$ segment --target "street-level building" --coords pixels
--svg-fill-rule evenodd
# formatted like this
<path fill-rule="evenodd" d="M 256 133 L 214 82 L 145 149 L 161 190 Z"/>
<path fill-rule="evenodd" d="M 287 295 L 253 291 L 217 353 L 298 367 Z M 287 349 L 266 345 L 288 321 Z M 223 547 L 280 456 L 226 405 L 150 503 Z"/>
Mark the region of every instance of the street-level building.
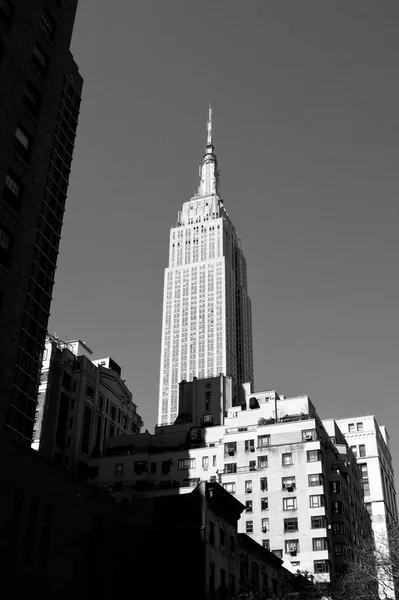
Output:
<path fill-rule="evenodd" d="M 132 394 L 121 377 L 121 367 L 111 358 L 92 360 L 92 350 L 81 340 L 66 342 L 48 334 L 43 359 L 34 434 L 33 448 L 48 458 L 57 462 L 68 470 L 84 474 L 90 457 L 102 455 L 106 439 L 140 432 L 143 423 L 132 398 Z"/>
<path fill-rule="evenodd" d="M 350 555 L 352 547 L 370 534 L 369 517 L 364 505 L 359 471 L 354 456 L 342 437 L 337 444 L 331 439 L 308 396 L 287 399 L 273 391 L 251 393 L 249 384 L 244 388 L 245 406 L 231 406 L 229 399 L 219 400 L 229 407 L 220 425 L 208 426 L 203 421 L 201 398 L 193 398 L 198 411 L 185 404 L 184 413 L 192 419 L 169 427 L 157 427 L 154 436 L 149 433 L 106 441 L 106 450 L 102 460 L 90 460 L 90 477 L 93 482 L 126 499 L 142 494 L 146 490 L 196 486 L 201 480 L 217 481 L 247 507 L 239 522 L 239 530 L 282 559 L 289 570 L 312 573 L 319 583 L 330 584 L 345 553 Z M 336 520 L 344 522 L 342 546 L 347 547 L 335 556 L 339 541 L 334 540 L 338 529 L 332 526 Z M 232 388 L 222 385 L 215 379 L 207 383 L 215 383 L 215 391 Z M 203 389 L 193 384 L 206 402 L 206 381 Z"/>

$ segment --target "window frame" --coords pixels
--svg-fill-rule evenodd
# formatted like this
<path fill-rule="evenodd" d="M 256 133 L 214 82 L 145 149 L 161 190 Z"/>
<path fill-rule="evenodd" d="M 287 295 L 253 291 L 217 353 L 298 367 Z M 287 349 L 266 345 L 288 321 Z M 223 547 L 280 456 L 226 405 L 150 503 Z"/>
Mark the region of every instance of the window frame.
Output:
<path fill-rule="evenodd" d="M 290 511 L 297 510 L 297 497 L 289 496 L 283 498 L 283 511 Z M 293 507 L 288 506 L 291 502 L 293 505 Z"/>

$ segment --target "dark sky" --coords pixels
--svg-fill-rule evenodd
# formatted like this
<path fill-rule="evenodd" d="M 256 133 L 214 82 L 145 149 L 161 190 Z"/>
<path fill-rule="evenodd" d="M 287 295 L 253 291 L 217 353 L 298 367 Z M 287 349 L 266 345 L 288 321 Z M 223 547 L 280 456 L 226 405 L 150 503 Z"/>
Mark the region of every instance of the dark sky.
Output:
<path fill-rule="evenodd" d="M 208 102 L 213 102 L 216 151 L 221 169 L 221 190 L 227 209 L 241 237 L 248 264 L 249 292 L 252 299 L 256 390 L 273 389 L 286 395 L 309 394 L 321 417 L 342 417 L 371 412 L 389 429 L 396 466 L 399 470 L 398 342 L 399 338 L 398 224 L 399 170 L 399 2 L 391 1 L 344 0 L 331 2 L 316 0 L 201 0 L 80 0 L 72 48 L 85 81 L 83 99 L 58 264 L 50 330 L 63 338 L 85 340 L 98 358 L 111 355 L 120 365 L 149 431 L 157 421 L 163 273 L 167 263 L 169 228 L 175 223 L 178 210 L 195 192 L 205 143 Z"/>

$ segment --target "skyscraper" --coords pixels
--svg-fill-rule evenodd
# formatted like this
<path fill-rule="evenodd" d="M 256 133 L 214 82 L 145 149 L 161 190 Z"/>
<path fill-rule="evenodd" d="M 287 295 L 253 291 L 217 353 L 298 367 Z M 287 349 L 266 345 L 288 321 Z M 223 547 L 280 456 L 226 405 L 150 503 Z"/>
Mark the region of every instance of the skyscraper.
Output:
<path fill-rule="evenodd" d="M 37 391 L 48 320 L 61 231 L 79 111 L 82 80 L 69 49 L 77 6 L 77 0 L 37 0 L 30 2 L 19 0 L 1 0 L 0 5 L 0 298 L 0 439 L 4 433 L 30 446 L 35 416 Z"/>
<path fill-rule="evenodd" d="M 216 376 L 221 373 L 232 377 L 235 385 L 246 382 L 253 383 L 251 304 L 247 291 L 247 275 L 246 262 L 237 233 L 227 212 L 219 192 L 219 176 L 217 160 L 214 150 L 212 126 L 212 111 L 210 107 L 209 114 L 206 150 L 200 169 L 200 181 L 197 194 L 182 206 L 176 224 L 170 230 L 169 265 L 165 270 L 164 289 L 161 358 L 160 365 L 160 387 L 158 423 L 169 423 L 174 421 L 178 412 L 178 386 L 180 381 Z"/>

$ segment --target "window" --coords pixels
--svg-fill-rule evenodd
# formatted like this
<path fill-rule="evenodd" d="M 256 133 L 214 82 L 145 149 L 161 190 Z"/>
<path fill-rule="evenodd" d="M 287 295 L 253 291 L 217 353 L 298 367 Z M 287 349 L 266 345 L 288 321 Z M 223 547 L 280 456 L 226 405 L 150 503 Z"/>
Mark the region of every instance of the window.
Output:
<path fill-rule="evenodd" d="M 155 462 L 151 462 L 150 465 L 150 473 L 152 473 L 152 474 L 156 473 L 157 467 L 157 463 Z"/>
<path fill-rule="evenodd" d="M 236 579 L 234 575 L 230 575 L 230 593 L 231 597 L 235 597 L 236 589 Z"/>
<path fill-rule="evenodd" d="M 37 117 L 40 111 L 41 96 L 35 86 L 29 81 L 28 82 L 25 91 L 23 101 L 25 108 L 35 117 Z"/>
<path fill-rule="evenodd" d="M 298 519 L 296 518 L 290 518 L 288 519 L 284 519 L 284 531 L 294 531 L 298 530 Z"/>
<path fill-rule="evenodd" d="M 35 45 L 33 52 L 32 62 L 39 74 L 43 77 L 46 75 L 48 67 L 49 61 L 47 55 L 39 44 Z"/>
<path fill-rule="evenodd" d="M 350 446 L 350 447 L 355 457 L 357 457 L 358 456 L 357 451 L 357 446 L 355 445 L 354 445 Z"/>
<path fill-rule="evenodd" d="M 327 550 L 328 548 L 328 539 L 326 538 L 314 538 L 313 537 L 312 542 L 313 551 L 318 551 Z"/>
<path fill-rule="evenodd" d="M 128 417 L 127 415 L 123 413 L 122 416 L 122 426 L 125 430 L 128 426 Z"/>
<path fill-rule="evenodd" d="M 102 410 L 104 409 L 104 402 L 105 398 L 104 398 L 103 394 L 99 393 L 99 409 Z"/>
<path fill-rule="evenodd" d="M 139 475 L 145 472 L 148 472 L 148 462 L 146 461 L 135 461 L 134 464 L 134 473 Z"/>
<path fill-rule="evenodd" d="M 245 443 L 245 451 L 249 451 L 254 452 L 255 450 L 254 440 L 253 439 L 251 440 L 246 440 Z"/>
<path fill-rule="evenodd" d="M 307 453 L 307 462 L 316 462 L 321 460 L 321 451 L 319 450 L 308 450 Z"/>
<path fill-rule="evenodd" d="M 262 528 L 262 532 L 264 533 L 268 531 L 269 531 L 269 518 L 262 518 L 261 524 Z"/>
<path fill-rule="evenodd" d="M 355 430 L 355 424 L 353 423 L 349 424 L 348 425 L 348 432 L 354 432 Z"/>
<path fill-rule="evenodd" d="M 13 173 L 7 172 L 5 179 L 5 183 L 3 192 L 3 196 L 7 203 L 15 209 L 19 209 L 20 207 L 22 191 L 20 181 Z"/>
<path fill-rule="evenodd" d="M 317 516 L 312 516 L 311 519 L 311 528 L 315 529 L 320 528 L 325 528 L 327 525 L 327 521 L 325 516 L 323 515 L 319 515 Z"/>
<path fill-rule="evenodd" d="M 325 505 L 325 500 L 323 495 L 310 495 L 309 498 L 309 506 L 312 508 L 317 507 L 321 507 Z"/>
<path fill-rule="evenodd" d="M 341 514 L 343 511 L 343 506 L 342 502 L 338 501 L 334 501 L 332 502 L 331 503 L 331 513 L 334 514 Z"/>
<path fill-rule="evenodd" d="M 313 487 L 321 485 L 323 485 L 323 475 L 319 473 L 315 474 L 309 474 L 308 477 L 308 485 L 309 487 Z"/>
<path fill-rule="evenodd" d="M 123 474 L 124 470 L 124 463 L 116 463 L 115 466 L 115 474 L 120 475 L 118 474 Z"/>
<path fill-rule="evenodd" d="M 170 459 L 168 460 L 162 461 L 161 466 L 161 471 L 163 475 L 169 474 L 171 467 L 171 461 Z"/>
<path fill-rule="evenodd" d="M 117 419 L 116 418 L 116 411 L 117 411 L 116 407 L 117 406 L 112 403 L 111 402 L 111 406 L 110 415 L 113 420 Z"/>
<path fill-rule="evenodd" d="M 209 586 L 211 598 L 213 596 L 215 589 L 215 564 L 211 563 L 209 563 L 210 572 L 209 581 Z M 213 540 L 211 543 L 213 544 Z"/>
<path fill-rule="evenodd" d="M 23 127 L 19 125 L 15 132 L 15 149 L 21 158 L 26 161 L 29 157 L 31 146 L 31 138 L 30 136 Z"/>
<path fill-rule="evenodd" d="M 225 473 L 230 473 L 228 474 L 236 473 L 237 471 L 237 463 L 227 463 L 229 464 L 225 464 Z"/>
<path fill-rule="evenodd" d="M 268 549 L 266 550 L 270 550 L 270 540 L 268 539 L 262 539 L 262 544 L 263 548 Z"/>
<path fill-rule="evenodd" d="M 4 229 L 0 224 L 0 265 L 7 267 L 9 267 L 10 263 L 11 256 L 12 240 L 11 236 L 6 229 Z"/>
<path fill-rule="evenodd" d="M 346 534 L 345 525 L 343 522 L 336 522 L 332 523 L 332 531 L 333 535 L 344 535 Z"/>
<path fill-rule="evenodd" d="M 296 481 L 295 476 L 290 476 L 292 477 L 283 477 L 282 480 L 282 489 L 284 489 L 288 491 L 292 491 L 295 489 L 296 485 Z"/>
<path fill-rule="evenodd" d="M 366 455 L 366 446 L 364 444 L 360 444 L 362 445 L 359 445 L 359 456 L 361 457 L 365 457 Z"/>
<path fill-rule="evenodd" d="M 261 448 L 266 447 L 270 445 L 270 435 L 261 435 L 263 436 L 258 436 L 258 447 Z"/>
<path fill-rule="evenodd" d="M 215 526 L 214 522 L 210 521 L 209 522 L 209 542 L 212 544 L 214 544 L 215 534 Z"/>
<path fill-rule="evenodd" d="M 329 486 L 330 488 L 330 493 L 334 494 L 341 493 L 342 491 L 342 487 L 341 482 L 337 481 L 331 481 Z"/>
<path fill-rule="evenodd" d="M 195 458 L 188 458 L 184 459 L 179 459 L 178 462 L 178 470 L 182 470 L 191 469 L 195 468 Z"/>
<path fill-rule="evenodd" d="M 202 459 L 202 466 L 204 470 L 207 470 L 209 466 L 209 457 L 207 456 L 203 456 Z"/>
<path fill-rule="evenodd" d="M 265 498 L 261 498 L 261 510 L 268 510 L 269 507 L 268 502 L 268 498 L 264 497 Z"/>
<path fill-rule="evenodd" d="M 283 453 L 282 456 L 282 465 L 284 466 L 291 465 L 293 464 L 292 457 L 292 453 Z"/>
<path fill-rule="evenodd" d="M 258 459 L 258 468 L 260 469 L 269 467 L 268 466 L 268 456 L 259 456 Z"/>
<path fill-rule="evenodd" d="M 246 533 L 253 533 L 253 521 L 246 521 Z"/>
<path fill-rule="evenodd" d="M 249 461 L 249 470 L 252 471 L 256 471 L 256 461 Z"/>
<path fill-rule="evenodd" d="M 235 557 L 235 550 L 236 546 L 235 539 L 233 535 L 230 535 L 230 555 L 233 557 Z"/>
<path fill-rule="evenodd" d="M 297 508 L 297 498 L 295 497 L 286 497 L 288 498 L 283 498 L 283 510 L 285 511 L 292 510 L 296 510 Z"/>
<path fill-rule="evenodd" d="M 347 554 L 346 549 L 346 545 L 341 543 L 339 543 L 334 545 L 334 549 L 336 557 L 337 556 L 346 556 Z"/>
<path fill-rule="evenodd" d="M 51 41 L 53 41 L 56 27 L 56 24 L 54 20 L 47 10 L 44 10 L 41 16 L 41 27 L 47 38 Z"/>
<path fill-rule="evenodd" d="M 86 394 L 90 399 L 94 399 L 94 387 L 88 384 L 86 386 Z"/>
<path fill-rule="evenodd" d="M 224 550 L 225 546 L 225 533 L 223 529 L 221 528 L 220 527 L 219 538 L 220 543 L 219 545 L 221 550 Z"/>
<path fill-rule="evenodd" d="M 267 491 L 268 489 L 268 485 L 267 478 L 265 477 L 261 477 L 260 480 L 260 487 L 261 491 Z"/>
<path fill-rule="evenodd" d="M 230 493 L 234 494 L 236 491 L 236 486 L 235 482 L 227 482 L 223 484 L 224 489 Z"/>
<path fill-rule="evenodd" d="M 246 501 L 245 504 L 246 508 L 246 512 L 249 513 L 253 512 L 253 505 L 252 501 Z"/>
<path fill-rule="evenodd" d="M 290 540 L 285 540 L 285 553 L 287 554 L 296 555 L 299 551 L 299 540 L 297 539 L 294 539 Z"/>
<path fill-rule="evenodd" d="M 252 480 L 248 480 L 246 481 L 245 482 L 245 493 L 252 493 Z"/>
<path fill-rule="evenodd" d="M 224 446 L 224 453 L 231 456 L 234 456 L 236 452 L 236 442 L 232 442 L 228 443 L 225 443 Z"/>
<path fill-rule="evenodd" d="M 11 22 L 14 8 L 12 3 L 8 0 L 0 0 L 0 20 L 4 22 L 7 26 L 9 26 Z"/>
<path fill-rule="evenodd" d="M 282 559 L 283 555 L 283 553 L 282 549 L 275 549 L 271 551 L 273 552 L 272 553 L 276 555 L 278 557 Z"/>
<path fill-rule="evenodd" d="M 89 453 L 89 449 L 91 429 L 92 413 L 92 409 L 89 405 L 85 404 L 84 409 L 82 426 L 81 441 L 80 450 L 83 454 L 88 455 Z"/>
<path fill-rule="evenodd" d="M 328 573 L 329 571 L 329 561 L 327 560 L 315 560 L 314 563 L 314 573 Z"/>
<path fill-rule="evenodd" d="M 357 431 L 363 431 L 363 422 L 357 422 L 356 427 Z"/>
<path fill-rule="evenodd" d="M 109 425 L 109 437 L 114 437 L 115 435 L 115 428 L 113 424 L 111 422 Z"/>
<path fill-rule="evenodd" d="M 302 433 L 302 441 L 314 441 L 318 439 L 317 433 L 316 429 L 310 429 L 306 430 L 303 430 Z"/>

